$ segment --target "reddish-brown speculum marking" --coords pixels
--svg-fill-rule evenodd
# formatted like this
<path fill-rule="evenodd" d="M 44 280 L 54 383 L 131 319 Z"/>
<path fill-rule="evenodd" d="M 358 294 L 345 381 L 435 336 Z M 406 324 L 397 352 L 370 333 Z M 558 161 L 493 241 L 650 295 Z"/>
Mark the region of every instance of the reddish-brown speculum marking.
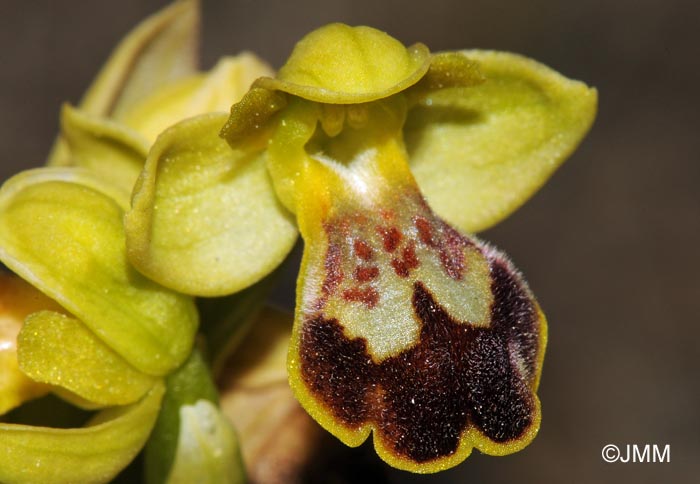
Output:
<path fill-rule="evenodd" d="M 372 280 L 379 276 L 379 268 L 376 266 L 370 266 L 366 267 L 362 266 L 356 266 L 353 277 L 356 281 L 360 283 L 364 283 Z"/>
<path fill-rule="evenodd" d="M 402 239 L 402 235 L 401 231 L 397 228 L 393 226 L 389 227 L 384 227 L 380 226 L 376 229 L 382 239 L 383 245 L 384 250 L 389 253 L 394 252 L 398 247 Z"/>
<path fill-rule="evenodd" d="M 379 295 L 373 287 L 369 286 L 370 287 L 361 288 L 355 287 L 345 290 L 342 294 L 343 299 L 347 301 L 360 302 L 369 308 L 375 307 L 379 300 Z"/>
<path fill-rule="evenodd" d="M 404 278 L 408 277 L 410 275 L 410 271 L 419 267 L 420 266 L 420 262 L 416 255 L 415 246 L 415 242 L 411 241 L 401 252 L 401 258 L 394 258 L 391 260 L 391 264 L 398 276 Z"/>
<path fill-rule="evenodd" d="M 369 261 L 373 260 L 374 254 L 372 247 L 366 242 L 360 239 L 356 239 L 353 245 L 355 253 L 359 258 L 365 261 Z"/>
<path fill-rule="evenodd" d="M 419 216 L 415 218 L 415 225 L 418 231 L 419 239 L 426 245 L 431 248 L 435 247 L 435 243 L 433 239 L 433 232 L 432 227 L 429 221 L 423 217 Z"/>

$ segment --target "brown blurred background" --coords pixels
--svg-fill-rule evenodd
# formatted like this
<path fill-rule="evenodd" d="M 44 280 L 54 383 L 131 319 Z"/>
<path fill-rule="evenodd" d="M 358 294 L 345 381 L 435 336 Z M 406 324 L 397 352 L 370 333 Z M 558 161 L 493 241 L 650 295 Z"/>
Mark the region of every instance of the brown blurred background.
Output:
<path fill-rule="evenodd" d="M 599 116 L 589 137 L 542 191 L 503 224 L 480 235 L 508 252 L 527 277 L 550 321 L 550 338 L 540 393 L 544 421 L 539 435 L 525 451 L 502 459 L 475 453 L 458 468 L 434 476 L 417 476 L 386 469 L 391 483 L 463 483 L 692 483 L 700 473 L 700 317 L 697 304 L 700 299 L 700 120 L 700 70 L 697 28 L 700 18 L 700 3 L 680 0 L 474 1 L 441 0 L 409 1 L 350 0 L 300 1 L 204 1 L 203 67 L 210 68 L 219 55 L 250 49 L 278 67 L 303 33 L 331 21 L 370 25 L 385 30 L 407 44 L 422 40 L 433 50 L 475 47 L 514 51 L 527 55 L 600 89 Z M 75 103 L 117 40 L 140 19 L 168 2 L 161 0 L 92 1 L 0 0 L 0 177 L 41 164 L 56 131 L 58 108 L 65 99 Z M 600 451 L 607 443 L 671 445 L 671 463 L 605 464 Z"/>

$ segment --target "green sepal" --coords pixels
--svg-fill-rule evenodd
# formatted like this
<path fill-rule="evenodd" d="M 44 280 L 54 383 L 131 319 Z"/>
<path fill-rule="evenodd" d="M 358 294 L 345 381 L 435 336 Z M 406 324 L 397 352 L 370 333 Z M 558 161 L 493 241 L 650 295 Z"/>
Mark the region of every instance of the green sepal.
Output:
<path fill-rule="evenodd" d="M 0 423 L 0 481 L 7 484 L 35 482 L 56 484 L 89 483 L 107 483 L 130 463 L 143 446 L 156 420 L 164 390 L 163 384 L 158 382 L 139 402 L 126 406 L 114 407 L 101 411 L 83 428 L 61 429 L 14 424 Z"/>
<path fill-rule="evenodd" d="M 196 73 L 198 61 L 200 10 L 198 0 L 179 0 L 144 20 L 128 34 L 117 46 L 81 101 L 80 107 L 91 114 L 113 117 L 119 119 L 121 114 L 162 86 Z"/>
<path fill-rule="evenodd" d="M 155 376 L 163 375 L 179 365 L 190 352 L 198 323 L 198 316 L 192 299 L 167 289 L 144 277 L 129 265 L 126 258 L 125 237 L 122 223 L 127 202 L 125 195 L 112 184 L 98 179 L 88 171 L 66 168 L 44 168 L 24 172 L 8 180 L 0 191 L 0 260 L 19 275 L 60 304 L 92 330 L 99 338 L 140 371 Z"/>
<path fill-rule="evenodd" d="M 68 105 L 64 105 L 61 115 L 61 133 L 70 153 L 70 165 L 82 167 L 91 170 L 97 175 L 121 186 L 127 191 L 131 190 L 144 164 L 148 151 L 148 142 L 136 132 L 120 124 L 101 117 L 91 116 Z"/>
<path fill-rule="evenodd" d="M 225 114 L 207 114 L 180 122 L 162 133 L 152 148 L 141 176 L 135 187 L 131 210 L 125 218 L 129 259 L 144 274 L 166 286 L 187 294 L 214 296 L 232 293 L 252 285 L 277 267 L 290 251 L 297 237 L 297 230 L 292 217 L 280 204 L 274 193 L 262 154 L 258 151 L 232 150 L 217 134 L 227 118 Z"/>
<path fill-rule="evenodd" d="M 199 29 L 200 17 L 198 0 L 180 0 L 147 18 L 131 31 L 117 46 L 88 89 L 79 105 L 80 109 L 90 115 L 118 119 L 134 105 L 165 85 L 196 73 L 198 60 Z M 64 140 L 59 136 L 48 158 L 48 166 L 65 166 L 71 164 L 70 154 Z"/>
<path fill-rule="evenodd" d="M 28 316 L 18 336 L 18 359 L 21 370 L 34 380 L 64 388 L 90 402 L 100 406 L 124 405 L 137 401 L 154 386 L 156 379 L 135 369 L 99 339 L 77 319 L 51 311 L 41 311 Z"/>
<path fill-rule="evenodd" d="M 362 103 L 384 98 L 401 91 L 416 83 L 426 72 L 430 66 L 431 56 L 427 47 L 419 43 L 406 48 L 397 40 L 385 33 L 374 28 L 363 26 L 352 27 L 341 23 L 334 23 L 322 27 L 308 34 L 298 42 L 286 63 L 279 71 L 276 78 L 262 77 L 253 86 L 273 90 L 280 90 L 311 101 L 339 104 Z"/>
<path fill-rule="evenodd" d="M 596 112 L 597 92 L 583 83 L 566 78 L 547 67 L 532 60 L 511 53 L 470 50 L 462 52 L 467 58 L 476 61 L 486 80 L 483 84 L 470 87 L 438 90 L 427 96 L 410 112 L 404 132 L 412 170 L 422 191 L 435 211 L 449 222 L 468 232 L 484 230 L 506 217 L 521 205 L 544 184 L 554 171 L 575 149 L 591 126 Z"/>

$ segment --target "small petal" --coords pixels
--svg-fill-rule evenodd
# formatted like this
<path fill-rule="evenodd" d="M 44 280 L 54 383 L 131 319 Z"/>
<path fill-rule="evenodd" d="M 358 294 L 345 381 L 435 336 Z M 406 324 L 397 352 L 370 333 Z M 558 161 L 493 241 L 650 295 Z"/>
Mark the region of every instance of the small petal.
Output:
<path fill-rule="evenodd" d="M 287 62 L 280 70 L 276 78 L 263 78 L 256 81 L 255 86 L 272 90 L 280 90 L 312 101 L 339 104 L 368 102 L 390 96 L 416 83 L 428 70 L 430 63 L 430 53 L 426 46 L 418 43 L 406 49 L 400 42 L 383 32 L 366 26 L 352 27 L 337 22 L 320 28 L 306 35 L 295 47 Z"/>
<path fill-rule="evenodd" d="M 191 299 L 157 285 L 134 270 L 127 262 L 122 221 L 127 202 L 125 196 L 110 183 L 100 181 L 88 172 L 65 168 L 45 168 L 24 172 L 7 181 L 0 191 L 0 259 L 15 272 L 61 305 L 87 325 L 95 334 L 137 369 L 152 375 L 162 375 L 179 365 L 189 354 L 198 322 L 196 310 Z"/>
<path fill-rule="evenodd" d="M 485 51 L 463 51 L 468 58 L 477 61 L 486 79 L 483 84 L 463 89 L 445 89 L 428 96 L 410 112 L 404 132 L 411 168 L 422 191 L 435 212 L 468 233 L 483 230 L 503 219 L 526 201 L 573 151 L 591 126 L 596 110 L 596 91 L 579 82 L 567 79 L 543 65 L 514 54 Z"/>
<path fill-rule="evenodd" d="M 48 386 L 37 382 L 26 376 L 18 367 L 17 354 L 17 336 L 27 315 L 43 309 L 59 310 L 60 306 L 18 277 L 5 273 L 0 273 L 0 415 L 28 400 L 42 396 L 50 390 Z"/>
<path fill-rule="evenodd" d="M 207 114 L 181 122 L 164 132 L 151 150 L 144 170 L 134 192 L 132 207 L 126 218 L 127 245 L 131 262 L 143 273 L 164 285 L 185 293 L 206 296 L 221 295 L 238 291 L 256 282 L 276 268 L 290 251 L 297 237 L 297 231 L 292 218 L 276 199 L 261 152 L 233 151 L 217 134 L 226 120 L 226 114 Z"/>
<path fill-rule="evenodd" d="M 232 103 L 239 102 L 255 79 L 262 76 L 271 75 L 272 71 L 269 66 L 253 54 L 243 53 L 237 56 L 222 58 L 210 72 L 186 78 L 176 83 L 163 87 L 125 113 L 122 122 L 145 136 L 152 143 L 162 131 L 181 120 L 198 115 L 211 112 L 228 112 Z"/>
<path fill-rule="evenodd" d="M 446 52 L 442 53 L 433 54 L 429 70 L 427 72 L 418 83 L 411 87 L 411 90 L 416 89 L 429 91 L 454 87 L 467 87 L 477 85 L 483 83 L 485 79 L 479 68 L 479 64 L 461 53 L 462 52 Z"/>
<path fill-rule="evenodd" d="M 148 142 L 137 133 L 122 125 L 104 118 L 89 115 L 69 106 L 64 105 L 61 116 L 61 134 L 67 145 L 70 155 L 70 166 L 79 166 L 93 171 L 96 175 L 121 186 L 126 192 L 131 190 L 144 164 L 148 150 Z"/>
<path fill-rule="evenodd" d="M 17 483 L 36 482 L 57 484 L 86 483 L 107 483 L 130 463 L 143 446 L 155 422 L 165 387 L 159 382 L 141 401 L 128 406 L 110 408 L 101 412 L 83 428 L 69 429 L 60 429 L 0 423 L 0 440 L 3 450 L 0 454 L 0 481 L 6 483 Z"/>
<path fill-rule="evenodd" d="M 78 320 L 65 315 L 49 311 L 41 311 L 28 316 L 18 338 L 18 356 L 20 367 L 26 374 L 35 380 L 64 388 L 95 404 L 102 406 L 122 405 L 135 402 L 154 386 L 156 379 L 136 370 L 98 338 Z"/>

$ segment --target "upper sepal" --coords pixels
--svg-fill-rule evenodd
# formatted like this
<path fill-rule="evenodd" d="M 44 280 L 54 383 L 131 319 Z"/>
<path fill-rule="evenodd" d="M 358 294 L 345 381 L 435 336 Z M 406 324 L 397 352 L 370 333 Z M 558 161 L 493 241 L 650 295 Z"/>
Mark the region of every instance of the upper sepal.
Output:
<path fill-rule="evenodd" d="M 280 70 L 276 78 L 260 78 L 254 86 L 274 90 L 279 90 L 316 102 L 342 104 L 367 102 L 387 97 L 403 90 L 417 82 L 428 70 L 431 58 L 428 48 L 422 44 L 416 44 L 408 48 L 384 32 L 366 26 L 352 27 L 339 23 L 333 23 L 320 28 L 308 34 L 297 43 L 287 62 Z"/>
<path fill-rule="evenodd" d="M 225 114 L 208 114 L 182 121 L 164 132 L 151 149 L 145 168 L 134 191 L 131 210 L 125 220 L 129 258 L 140 271 L 164 285 L 185 293 L 206 296 L 222 295 L 238 291 L 258 281 L 280 264 L 295 243 L 297 231 L 291 215 L 281 206 L 274 193 L 264 161 L 259 151 L 232 150 L 217 134 L 226 120 Z"/>
<path fill-rule="evenodd" d="M 470 50 L 462 52 L 466 57 L 477 62 L 486 82 L 464 89 L 449 89 L 437 90 L 426 96 L 410 112 L 404 132 L 411 168 L 422 191 L 437 214 L 467 232 L 479 231 L 487 228 L 509 215 L 539 189 L 554 171 L 575 149 L 589 129 L 596 114 L 597 92 L 583 83 L 566 78 L 547 67 L 532 60 L 513 54 L 501 52 Z"/>

